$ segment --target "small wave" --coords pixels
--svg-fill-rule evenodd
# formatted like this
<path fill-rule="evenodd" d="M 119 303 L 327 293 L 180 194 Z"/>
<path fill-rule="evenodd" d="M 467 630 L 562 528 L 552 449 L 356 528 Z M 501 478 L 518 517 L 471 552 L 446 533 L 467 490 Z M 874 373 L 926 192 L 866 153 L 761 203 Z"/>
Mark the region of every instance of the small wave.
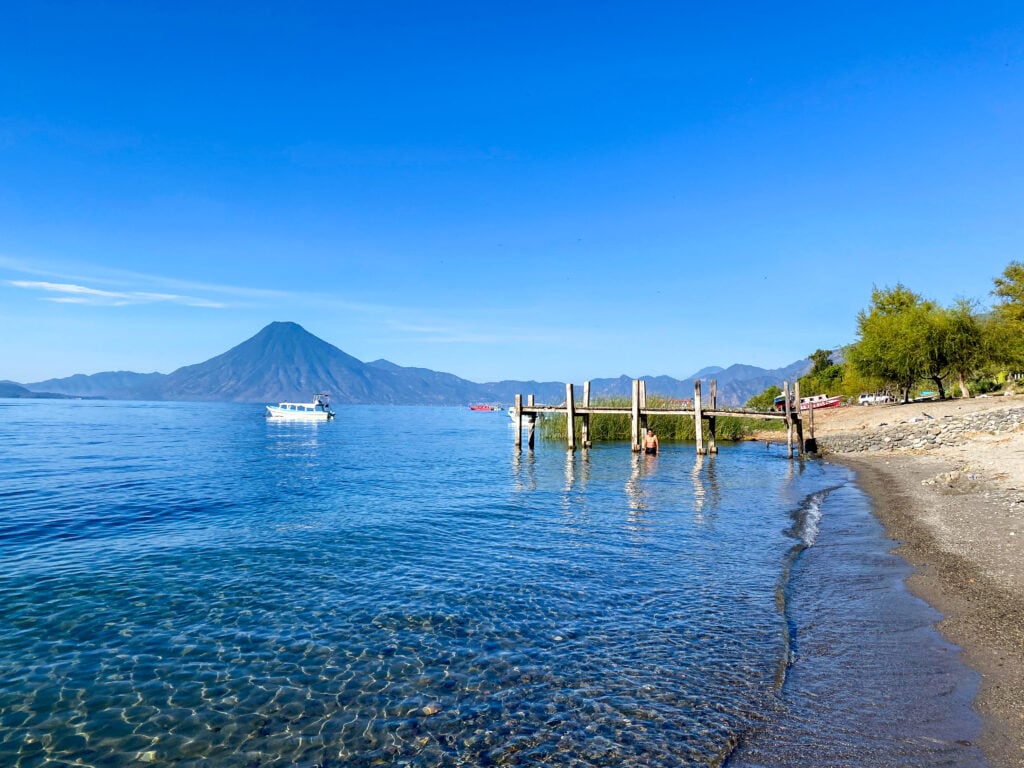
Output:
<path fill-rule="evenodd" d="M 793 568 L 803 551 L 813 545 L 818 535 L 824 502 L 832 492 L 842 486 L 835 486 L 810 493 L 791 514 L 794 524 L 784 533 L 797 541 L 785 554 L 782 568 L 775 590 L 776 606 L 783 621 L 783 643 L 784 647 L 775 676 L 775 691 L 781 691 L 796 654 L 796 627 L 788 611 L 787 597 Z"/>
<path fill-rule="evenodd" d="M 785 531 L 786 535 L 801 542 L 796 546 L 797 552 L 793 554 L 794 558 L 804 548 L 813 546 L 817 538 L 823 505 L 828 496 L 840 486 L 835 486 L 814 492 L 807 496 L 797 508 L 790 513 L 793 522 L 790 528 Z"/>
<path fill-rule="evenodd" d="M 813 546 L 817 538 L 822 512 L 822 504 L 827 494 L 826 492 L 812 494 L 803 510 L 800 522 L 799 536 L 805 547 Z"/>

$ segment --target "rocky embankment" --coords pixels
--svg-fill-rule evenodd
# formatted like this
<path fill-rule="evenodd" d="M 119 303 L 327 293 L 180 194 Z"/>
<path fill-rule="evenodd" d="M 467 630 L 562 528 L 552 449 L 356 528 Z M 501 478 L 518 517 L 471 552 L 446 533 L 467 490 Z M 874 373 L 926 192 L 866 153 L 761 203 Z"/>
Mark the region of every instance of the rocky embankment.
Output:
<path fill-rule="evenodd" d="M 882 422 L 873 428 L 823 435 L 817 438 L 819 451 L 827 454 L 890 451 L 928 450 L 949 446 L 961 445 L 974 436 L 987 434 L 994 435 L 1012 432 L 1024 426 L 1024 406 L 933 416 L 923 411 L 899 423 Z"/>

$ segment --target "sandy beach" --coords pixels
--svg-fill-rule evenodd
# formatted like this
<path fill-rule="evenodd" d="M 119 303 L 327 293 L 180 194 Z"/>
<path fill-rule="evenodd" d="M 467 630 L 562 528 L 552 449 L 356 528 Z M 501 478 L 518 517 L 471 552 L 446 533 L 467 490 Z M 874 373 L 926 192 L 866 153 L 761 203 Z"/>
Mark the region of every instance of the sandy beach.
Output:
<path fill-rule="evenodd" d="M 994 424 L 1024 407 L 1024 395 L 902 405 L 850 406 L 815 413 L 815 431 L 825 460 L 842 463 L 854 469 L 862 489 L 873 499 L 875 513 L 898 545 L 897 552 L 916 568 L 908 588 L 944 614 L 938 630 L 962 649 L 962 659 L 982 676 L 975 706 L 986 722 L 979 745 L 994 766 L 1024 766 L 1024 429 L 1019 425 L 995 429 L 978 429 L 979 418 L 992 418 Z M 851 451 L 849 437 L 878 436 L 870 448 Z M 926 448 L 898 433 L 903 425 L 927 436 Z"/>

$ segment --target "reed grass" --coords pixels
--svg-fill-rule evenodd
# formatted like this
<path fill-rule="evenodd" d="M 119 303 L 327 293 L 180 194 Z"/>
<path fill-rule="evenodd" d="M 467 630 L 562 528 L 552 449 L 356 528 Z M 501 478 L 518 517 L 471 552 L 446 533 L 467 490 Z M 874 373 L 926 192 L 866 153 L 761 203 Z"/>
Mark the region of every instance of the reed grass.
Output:
<path fill-rule="evenodd" d="M 739 417 L 728 417 L 718 416 L 716 423 L 716 441 L 738 441 L 748 438 L 755 432 L 785 430 L 781 421 L 768 421 Z M 650 415 L 647 421 L 648 427 L 653 430 L 661 442 L 695 442 L 696 438 L 693 416 Z M 590 418 L 590 439 L 594 442 L 630 441 L 631 416 L 627 414 L 592 414 Z M 565 414 L 548 414 L 538 423 L 540 439 L 565 441 L 567 435 Z M 632 404 L 630 398 L 607 398 L 591 402 L 593 407 L 607 407 L 630 408 Z M 656 396 L 647 396 L 648 408 L 678 408 L 678 401 Z M 575 435 L 580 436 L 582 429 L 582 417 L 575 418 Z"/>

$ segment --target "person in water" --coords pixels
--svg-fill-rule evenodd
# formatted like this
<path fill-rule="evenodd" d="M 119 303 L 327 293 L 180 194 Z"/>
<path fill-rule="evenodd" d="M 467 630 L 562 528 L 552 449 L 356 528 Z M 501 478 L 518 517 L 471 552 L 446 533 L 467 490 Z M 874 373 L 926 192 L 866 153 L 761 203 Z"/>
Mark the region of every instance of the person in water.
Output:
<path fill-rule="evenodd" d="M 657 455 L 659 450 L 659 445 L 658 438 L 652 429 L 648 428 L 644 440 L 644 453 L 647 455 Z"/>

